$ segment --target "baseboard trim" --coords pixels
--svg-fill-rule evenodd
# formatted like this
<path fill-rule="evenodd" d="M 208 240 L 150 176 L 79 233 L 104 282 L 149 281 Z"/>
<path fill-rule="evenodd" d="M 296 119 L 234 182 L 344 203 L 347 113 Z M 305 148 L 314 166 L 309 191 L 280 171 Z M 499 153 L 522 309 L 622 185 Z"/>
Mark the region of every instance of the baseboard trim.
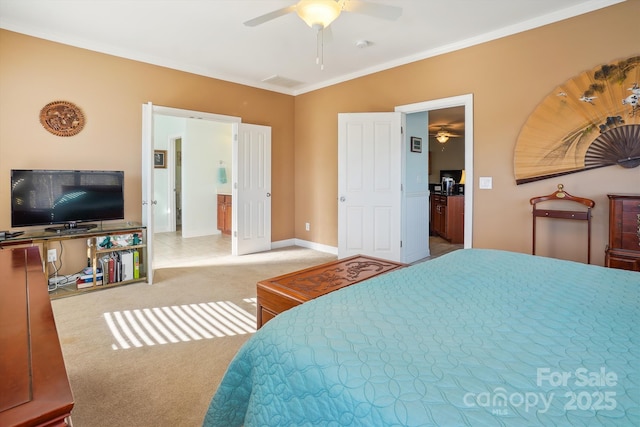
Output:
<path fill-rule="evenodd" d="M 299 246 L 335 255 L 337 256 L 338 252 L 336 247 L 320 244 L 313 242 L 306 241 L 301 239 L 286 239 L 288 240 L 274 241 L 271 245 L 272 249 L 277 249 L 286 247 L 291 246 Z"/>
<path fill-rule="evenodd" d="M 291 246 L 295 246 L 295 239 L 286 239 L 288 240 L 274 241 L 271 244 L 271 248 L 274 249 L 278 249 Z"/>

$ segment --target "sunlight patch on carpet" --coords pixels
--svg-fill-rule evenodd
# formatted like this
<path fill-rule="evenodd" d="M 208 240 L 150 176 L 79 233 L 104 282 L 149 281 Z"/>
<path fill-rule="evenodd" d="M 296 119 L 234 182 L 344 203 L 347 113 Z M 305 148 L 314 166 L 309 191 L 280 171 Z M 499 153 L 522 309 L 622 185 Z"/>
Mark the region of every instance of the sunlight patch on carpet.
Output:
<path fill-rule="evenodd" d="M 228 301 L 214 302 L 107 312 L 103 315 L 116 343 L 112 344 L 112 349 L 116 350 L 217 338 L 254 333 L 256 324 L 256 316 L 248 312 L 232 302 Z M 255 305 L 255 298 L 248 298 L 243 301 Z"/>

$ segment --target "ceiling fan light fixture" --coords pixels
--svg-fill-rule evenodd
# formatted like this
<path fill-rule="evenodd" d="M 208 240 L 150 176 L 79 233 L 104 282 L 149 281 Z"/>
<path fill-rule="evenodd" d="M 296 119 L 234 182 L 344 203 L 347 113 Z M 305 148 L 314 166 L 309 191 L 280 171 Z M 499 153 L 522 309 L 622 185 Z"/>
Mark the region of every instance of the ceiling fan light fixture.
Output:
<path fill-rule="evenodd" d="M 440 143 L 444 144 L 445 143 L 449 140 L 449 136 L 446 133 L 446 132 L 441 131 L 436 134 L 436 140 Z"/>
<path fill-rule="evenodd" d="M 322 29 L 327 27 L 341 14 L 341 7 L 339 3 L 334 0 L 300 0 L 296 6 L 296 12 L 305 22 L 309 27 Z"/>

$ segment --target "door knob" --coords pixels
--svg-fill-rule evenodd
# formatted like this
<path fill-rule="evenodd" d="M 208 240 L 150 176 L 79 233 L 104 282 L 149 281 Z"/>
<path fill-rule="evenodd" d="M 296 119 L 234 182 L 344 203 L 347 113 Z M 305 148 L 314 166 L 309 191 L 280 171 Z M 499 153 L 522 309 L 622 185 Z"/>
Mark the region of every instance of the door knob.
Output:
<path fill-rule="evenodd" d="M 271 193 L 268 192 L 266 195 L 267 197 L 271 197 Z"/>
<path fill-rule="evenodd" d="M 345 202 L 346 200 L 347 199 L 343 196 L 341 196 L 339 200 L 341 201 L 339 202 Z"/>

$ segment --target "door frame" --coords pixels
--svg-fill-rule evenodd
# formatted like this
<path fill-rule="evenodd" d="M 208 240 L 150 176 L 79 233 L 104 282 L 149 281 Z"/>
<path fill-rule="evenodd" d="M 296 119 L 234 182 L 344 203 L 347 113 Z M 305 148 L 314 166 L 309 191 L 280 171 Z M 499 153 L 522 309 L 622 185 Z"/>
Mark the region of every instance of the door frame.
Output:
<path fill-rule="evenodd" d="M 159 115 L 179 118 L 203 120 L 222 123 L 241 123 L 241 117 L 223 115 L 217 114 L 176 108 L 156 105 L 153 105 L 153 116 Z M 168 227 L 170 232 L 176 232 L 175 203 L 175 140 L 180 139 L 184 140 L 184 135 L 179 134 L 169 136 L 168 148 L 167 153 L 168 157 L 167 162 L 169 168 L 168 173 L 169 179 L 167 193 L 168 206 L 171 210 L 171 214 L 168 219 L 169 221 Z M 232 165 L 234 168 L 236 165 Z"/>
<path fill-rule="evenodd" d="M 169 232 L 176 232 L 177 228 L 177 215 L 176 192 L 176 166 L 177 162 L 176 151 L 176 140 L 183 140 L 183 135 L 177 135 L 175 136 L 170 136 L 168 146 L 168 178 L 169 184 L 167 189 L 168 193 L 167 197 L 168 201 L 169 209 L 171 213 L 169 216 Z"/>
<path fill-rule="evenodd" d="M 156 202 L 153 198 L 154 180 L 153 154 L 154 150 L 153 131 L 153 123 L 156 116 L 160 115 L 194 119 L 198 119 L 228 123 L 241 123 L 241 117 L 223 115 L 156 105 L 151 102 L 147 102 L 142 104 L 142 214 L 142 223 L 147 226 L 146 240 L 147 248 L 145 252 L 145 267 L 147 270 L 147 283 L 153 284 L 153 252 L 154 237 L 153 239 L 154 223 L 153 207 Z"/>
<path fill-rule="evenodd" d="M 457 96 L 433 100 L 398 106 L 396 106 L 394 111 L 406 113 L 414 113 L 453 107 L 463 106 L 465 113 L 465 166 L 466 182 L 465 186 L 464 215 L 464 248 L 472 248 L 473 226 L 473 198 L 474 182 L 473 159 L 473 148 L 474 144 L 473 137 L 473 94 L 465 94 Z M 405 213 L 403 211 L 402 220 L 404 224 Z M 403 175 L 405 165 L 403 163 Z M 403 192 L 403 202 L 405 196 Z"/>

